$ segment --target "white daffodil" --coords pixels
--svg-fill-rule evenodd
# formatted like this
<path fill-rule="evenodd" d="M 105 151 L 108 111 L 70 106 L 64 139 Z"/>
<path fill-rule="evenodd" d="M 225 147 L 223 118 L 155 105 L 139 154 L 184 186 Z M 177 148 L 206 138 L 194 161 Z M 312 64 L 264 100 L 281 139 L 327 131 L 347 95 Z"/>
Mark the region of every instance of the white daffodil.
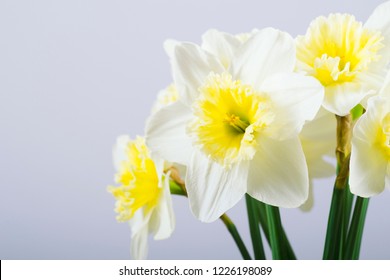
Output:
<path fill-rule="evenodd" d="M 349 180 L 351 192 L 362 197 L 369 197 L 381 193 L 385 187 L 390 188 L 390 72 L 378 96 L 373 97 L 368 100 L 367 111 L 360 118 L 357 122 L 353 131 L 350 167 L 350 176 Z"/>
<path fill-rule="evenodd" d="M 368 95 L 376 93 L 380 89 L 389 60 L 390 54 L 390 1 L 377 7 L 364 25 L 356 20 L 354 16 L 347 14 L 331 14 L 327 17 L 320 16 L 313 21 L 304 36 L 298 36 L 296 40 L 297 48 L 297 71 L 301 71 L 318 79 L 325 88 L 325 96 L 322 107 L 335 114 L 345 116 Z"/>
<path fill-rule="evenodd" d="M 308 211 L 312 208 L 314 200 L 312 189 L 313 185 L 313 179 L 329 177 L 335 174 L 335 165 L 328 160 L 335 156 L 336 139 L 335 134 L 336 128 L 336 124 L 334 115 L 321 108 L 316 117 L 311 121 L 305 124 L 299 136 L 305 156 L 308 168 L 309 178 L 309 195 L 308 199 L 300 208 L 304 211 Z"/>
<path fill-rule="evenodd" d="M 147 242 L 149 233 L 153 233 L 156 240 L 164 239 L 169 237 L 173 231 L 175 222 L 169 187 L 169 174 L 163 174 L 163 161 L 151 158 L 147 147 L 143 138 L 139 137 L 132 141 L 128 136 L 122 136 L 118 138 L 114 151 L 114 161 L 117 171 L 115 179 L 119 186 L 111 186 L 107 189 L 117 199 L 115 211 L 118 213 L 117 220 L 121 222 L 129 221 L 132 232 L 131 250 L 131 254 L 134 259 L 146 259 L 148 248 Z"/>
<path fill-rule="evenodd" d="M 219 58 L 191 43 L 176 44 L 172 61 L 174 79 L 180 96 L 178 101 L 160 110 L 149 119 L 146 130 L 146 141 L 151 150 L 163 158 L 173 162 L 177 162 L 187 166 L 186 183 L 191 208 L 196 217 L 205 222 L 212 222 L 233 206 L 247 193 L 259 200 L 272 205 L 287 207 L 297 207 L 307 199 L 308 191 L 308 180 L 307 167 L 298 135 L 305 121 L 315 117 L 323 98 L 323 88 L 316 79 L 299 74 L 293 73 L 296 56 L 294 42 L 290 35 L 274 29 L 268 28 L 259 31 L 240 47 L 232 59 L 228 69 L 220 62 Z"/>

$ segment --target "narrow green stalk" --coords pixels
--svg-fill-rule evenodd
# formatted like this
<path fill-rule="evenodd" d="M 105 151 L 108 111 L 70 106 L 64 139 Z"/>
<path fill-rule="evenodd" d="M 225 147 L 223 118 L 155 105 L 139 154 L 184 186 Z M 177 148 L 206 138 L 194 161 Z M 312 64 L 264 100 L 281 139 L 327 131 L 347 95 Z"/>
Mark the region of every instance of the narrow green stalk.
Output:
<path fill-rule="evenodd" d="M 348 230 L 350 223 L 351 219 L 351 215 L 354 197 L 354 196 L 350 191 L 349 184 L 346 188 L 345 193 L 344 212 L 344 223 L 343 236 L 343 240 L 346 241 L 347 237 Z"/>
<path fill-rule="evenodd" d="M 358 237 L 359 235 L 360 240 L 356 242 L 356 245 L 353 252 L 352 257 L 351 259 L 354 260 L 358 260 L 360 255 L 361 241 L 363 233 L 363 228 L 359 228 L 358 233 Z"/>
<path fill-rule="evenodd" d="M 270 238 L 268 221 L 266 209 L 266 205 L 263 203 L 259 201 L 255 201 L 258 203 L 256 203 L 258 214 L 259 222 L 264 233 L 266 239 L 269 245 L 270 245 Z"/>
<path fill-rule="evenodd" d="M 258 212 L 259 212 L 256 206 L 256 200 L 248 195 L 247 193 L 245 197 L 246 201 L 247 211 L 249 224 L 252 243 L 254 254 L 256 260 L 264 260 L 266 259 L 264 251 L 262 239 L 260 231 L 259 222 L 259 216 Z"/>
<path fill-rule="evenodd" d="M 237 246 L 244 260 L 251 260 L 251 257 L 249 253 L 236 228 L 234 224 L 229 217 L 225 214 L 223 214 L 220 218 L 225 225 L 236 243 Z"/>
<path fill-rule="evenodd" d="M 297 259 L 295 254 L 293 250 L 286 234 L 282 226 L 282 231 L 284 246 L 286 247 L 286 251 L 287 259 L 290 260 L 295 260 Z"/>
<path fill-rule="evenodd" d="M 369 199 L 367 198 L 357 197 L 351 224 L 346 243 L 346 247 L 344 255 L 344 259 L 355 259 L 355 260 L 359 258 L 361 242 L 362 238 L 365 220 L 368 207 Z"/>
<path fill-rule="evenodd" d="M 340 259 L 342 246 L 344 226 L 343 226 L 345 218 L 344 209 L 345 193 L 345 189 L 340 189 L 335 187 L 333 193 L 331 205 L 328 222 L 323 259 L 326 260 L 335 260 Z"/>
<path fill-rule="evenodd" d="M 267 216 L 266 205 L 260 201 L 256 201 L 256 205 L 258 209 L 258 215 L 260 224 L 263 230 L 265 236 L 269 245 L 271 246 L 269 228 Z M 296 260 L 296 256 L 285 232 L 283 227 L 282 226 L 282 231 L 284 247 L 287 253 L 287 259 L 292 260 Z"/>
<path fill-rule="evenodd" d="M 223 214 L 220 218 L 220 219 L 225 225 L 235 242 L 244 260 L 251 260 L 251 257 L 235 225 L 229 217 L 225 214 Z M 187 192 L 185 187 L 184 184 L 180 184 L 174 181 L 175 180 L 170 180 L 169 182 L 171 195 L 172 194 L 180 195 L 182 196 L 186 196 L 187 198 Z"/>
<path fill-rule="evenodd" d="M 288 258 L 284 245 L 284 240 L 285 240 L 282 234 L 283 229 L 282 226 L 280 217 L 279 208 L 274 206 L 268 205 L 266 205 L 266 210 L 269 227 L 271 244 L 272 256 L 274 260 L 279 260 L 286 259 Z"/>

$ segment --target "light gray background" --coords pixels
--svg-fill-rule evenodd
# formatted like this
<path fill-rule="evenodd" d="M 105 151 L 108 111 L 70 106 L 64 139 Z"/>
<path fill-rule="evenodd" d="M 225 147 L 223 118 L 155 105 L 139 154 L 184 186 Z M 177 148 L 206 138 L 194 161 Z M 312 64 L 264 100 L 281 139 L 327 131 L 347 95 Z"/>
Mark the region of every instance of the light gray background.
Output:
<path fill-rule="evenodd" d="M 126 133 L 132 136 L 143 133 L 144 123 L 157 92 L 171 82 L 169 63 L 162 47 L 163 41 L 168 38 L 200 42 L 201 34 L 211 27 L 235 34 L 269 26 L 290 32 L 293 36 L 304 33 L 310 21 L 318 15 L 326 15 L 331 12 L 349 12 L 363 22 L 381 1 L 312 1 L 246 1 L 221 0 L 215 1 L 155 0 L 131 1 L 97 0 L 37 1 L 0 0 L 0 232 L 0 259 L 129 259 L 130 232 L 127 224 L 119 224 L 115 221 L 114 200 L 106 190 L 107 184 L 112 184 L 114 172 L 111 157 L 111 148 L 117 136 Z M 231 259 L 240 258 L 238 251 L 222 223 L 203 224 L 194 219 L 189 211 L 186 199 L 175 196 L 174 205 L 178 226 L 169 240 L 150 243 L 150 259 Z M 305 214 L 298 209 L 282 210 L 282 218 L 297 255 L 301 259 L 321 259 L 333 179 L 316 181 L 315 196 L 316 202 L 312 212 Z M 390 195 L 388 191 L 370 201 L 361 257 L 367 259 L 390 259 L 390 226 L 389 211 Z M 242 202 L 229 212 L 250 248 L 245 206 Z"/>

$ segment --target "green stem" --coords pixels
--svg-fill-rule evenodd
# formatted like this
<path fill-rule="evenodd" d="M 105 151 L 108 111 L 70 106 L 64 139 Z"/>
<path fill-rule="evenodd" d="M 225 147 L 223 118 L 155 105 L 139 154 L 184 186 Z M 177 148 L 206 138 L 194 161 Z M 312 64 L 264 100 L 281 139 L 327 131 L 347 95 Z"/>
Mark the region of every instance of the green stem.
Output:
<path fill-rule="evenodd" d="M 346 235 L 346 231 L 349 221 L 349 210 L 348 210 L 350 198 L 348 198 L 348 192 L 347 185 L 348 187 L 349 166 L 351 146 L 352 128 L 353 122 L 350 114 L 346 116 L 336 116 L 337 124 L 337 144 L 336 148 L 337 168 L 337 176 L 335 182 L 329 214 L 327 230 L 323 255 L 323 259 L 327 260 L 332 259 L 342 259 L 343 255 L 343 248 Z"/>
<path fill-rule="evenodd" d="M 234 224 L 229 217 L 225 214 L 223 214 L 220 218 L 227 228 L 234 240 L 244 260 L 251 260 L 251 257 L 249 253 L 236 228 Z"/>
<path fill-rule="evenodd" d="M 235 242 L 244 260 L 251 260 L 251 257 L 235 225 L 229 217 L 225 214 L 223 214 L 220 218 L 223 223 L 224 223 Z M 186 189 L 184 185 L 179 184 L 173 180 L 169 181 L 171 195 L 172 194 L 174 194 L 188 197 Z"/>
<path fill-rule="evenodd" d="M 356 201 L 353 215 L 350 228 L 348 235 L 346 244 L 346 248 L 344 256 L 344 259 L 353 259 L 355 260 L 359 258 L 360 253 L 360 249 L 363 232 L 365 221 L 369 200 L 368 198 L 357 197 Z"/>
<path fill-rule="evenodd" d="M 282 234 L 282 230 L 283 230 L 280 217 L 279 208 L 274 206 L 268 205 L 266 205 L 266 210 L 269 227 L 270 234 L 270 238 L 272 254 L 273 259 L 276 260 L 287 259 L 288 257 L 286 251 L 284 247 L 284 239 Z"/>
<path fill-rule="evenodd" d="M 265 236 L 269 245 L 271 246 L 269 228 L 267 216 L 266 206 L 263 202 L 257 201 L 258 215 L 260 221 L 259 221 L 262 228 Z M 284 247 L 286 248 L 287 258 L 287 259 L 292 260 L 296 260 L 296 256 L 290 243 L 283 227 L 282 226 L 282 231 Z"/>
<path fill-rule="evenodd" d="M 247 193 L 246 195 L 246 203 L 249 223 L 250 231 L 254 253 L 255 259 L 258 260 L 264 260 L 266 259 L 264 251 L 262 239 L 259 226 L 259 218 L 258 211 L 256 207 L 256 200 L 248 195 Z"/>

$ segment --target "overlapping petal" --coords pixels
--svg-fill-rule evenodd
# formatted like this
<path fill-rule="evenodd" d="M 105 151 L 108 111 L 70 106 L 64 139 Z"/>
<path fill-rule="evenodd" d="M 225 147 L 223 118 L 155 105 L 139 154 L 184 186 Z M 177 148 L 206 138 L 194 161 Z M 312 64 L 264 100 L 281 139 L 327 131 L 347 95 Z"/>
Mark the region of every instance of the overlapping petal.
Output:
<path fill-rule="evenodd" d="M 175 227 L 175 220 L 170 191 L 169 186 L 169 173 L 163 179 L 163 188 L 161 196 L 160 201 L 156 207 L 155 211 L 152 214 L 150 218 L 150 223 L 151 231 L 154 232 L 154 239 L 159 240 L 168 238 L 172 233 Z"/>
<path fill-rule="evenodd" d="M 274 107 L 274 119 L 273 124 L 266 132 L 269 137 L 282 140 L 297 135 L 301 130 L 305 122 L 314 118 L 320 108 L 324 93 L 323 88 L 319 82 L 314 78 L 294 73 L 280 73 L 271 76 L 264 81 L 261 86 L 260 91 L 268 94 Z"/>
<path fill-rule="evenodd" d="M 328 111 L 341 116 L 349 115 L 350 110 L 361 102 L 363 98 L 371 93 L 369 90 L 367 91 L 363 89 L 359 83 L 354 83 L 350 82 L 352 83 L 337 84 L 333 86 L 329 86 L 325 88 L 325 96 L 323 104 L 323 107 L 328 110 Z"/>
<path fill-rule="evenodd" d="M 148 223 L 142 223 L 140 228 L 138 228 L 136 232 L 133 227 L 132 230 L 133 233 L 131 239 L 130 254 L 133 259 L 139 260 L 143 260 L 147 258 L 148 252 L 148 238 L 149 230 Z M 133 218 L 137 219 L 139 218 L 135 217 Z"/>
<path fill-rule="evenodd" d="M 390 40 L 390 1 L 386 1 L 388 2 L 383 3 L 376 7 L 376 8 L 365 23 L 365 27 L 370 29 L 373 30 L 380 30 L 384 36 Z"/>
<path fill-rule="evenodd" d="M 225 69 L 218 59 L 218 58 L 207 52 L 197 45 L 190 43 L 180 43 L 175 46 L 174 51 L 174 55 L 172 59 L 172 68 L 174 80 L 182 102 L 190 106 L 199 94 L 198 89 L 203 83 L 205 79 L 211 72 L 220 73 Z"/>
<path fill-rule="evenodd" d="M 190 160 L 193 148 L 191 138 L 187 135 L 186 130 L 187 126 L 192 117 L 190 108 L 188 107 L 180 101 L 178 101 L 161 109 L 151 116 L 146 125 L 146 144 L 154 153 L 168 161 L 188 165 Z"/>
<path fill-rule="evenodd" d="M 240 40 L 233 35 L 213 29 L 209 29 L 202 37 L 202 43 L 201 47 L 205 50 L 217 57 L 218 57 L 220 61 L 225 68 L 229 67 L 230 63 L 236 52 L 242 44 Z"/>
<path fill-rule="evenodd" d="M 204 222 L 211 222 L 217 219 L 226 211 L 236 204 L 242 197 L 246 191 L 248 167 L 248 162 L 245 161 L 232 167 L 227 169 L 215 162 L 211 161 L 199 151 L 193 153 L 190 167 L 187 172 L 186 180 L 188 195 L 192 212 L 200 220 Z"/>
<path fill-rule="evenodd" d="M 248 194 L 257 199 L 271 205 L 289 208 L 299 206 L 307 200 L 308 196 L 308 173 L 305 159 L 301 145 L 298 137 L 282 141 L 275 141 L 274 139 L 263 137 L 259 142 L 259 149 L 250 164 L 248 179 Z"/>
<path fill-rule="evenodd" d="M 252 85 L 254 88 L 259 89 L 266 78 L 276 73 L 283 72 L 290 72 L 293 70 L 295 63 L 295 48 L 293 38 L 287 33 L 271 28 L 266 28 L 259 31 L 250 38 L 239 50 L 233 60 L 230 71 L 235 78 L 239 79 L 244 83 Z"/>

